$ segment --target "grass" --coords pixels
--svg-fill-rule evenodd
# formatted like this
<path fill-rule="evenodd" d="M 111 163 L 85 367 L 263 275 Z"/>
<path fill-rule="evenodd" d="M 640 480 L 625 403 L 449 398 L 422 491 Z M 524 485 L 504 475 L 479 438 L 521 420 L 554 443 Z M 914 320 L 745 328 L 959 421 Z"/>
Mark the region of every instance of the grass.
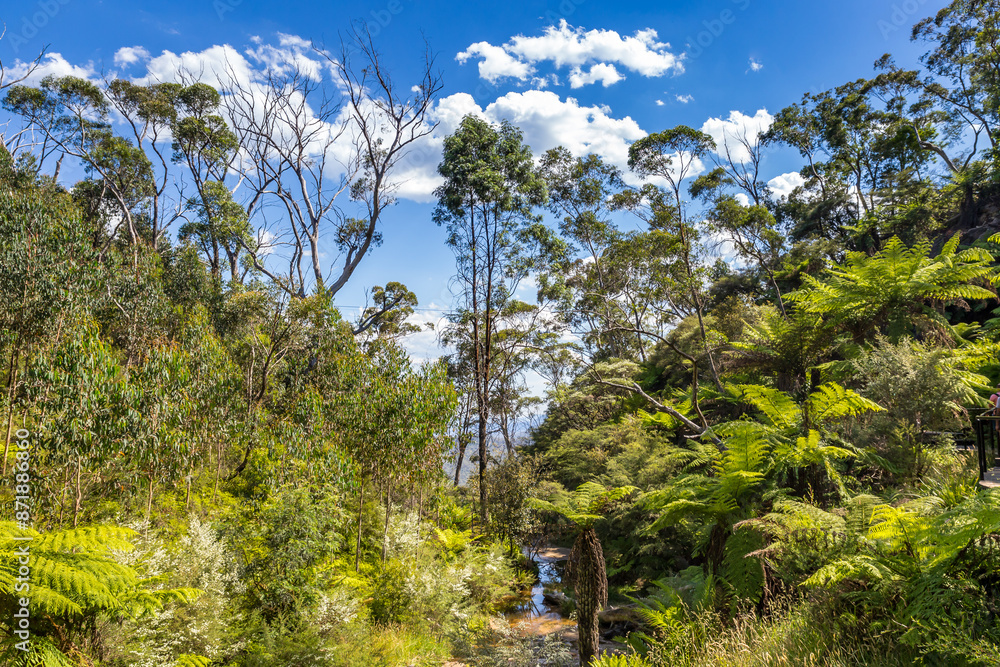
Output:
<path fill-rule="evenodd" d="M 752 613 L 739 616 L 724 626 L 708 616 L 689 628 L 685 637 L 678 637 L 670 644 L 653 647 L 648 657 L 653 666 L 702 667 L 857 667 L 868 666 L 891 667 L 907 667 L 919 663 L 919 654 L 913 649 L 888 640 L 870 635 L 861 628 L 843 631 L 834 618 L 823 618 L 821 611 L 804 603 L 778 611 L 766 619 Z"/>
<path fill-rule="evenodd" d="M 436 636 L 419 627 L 396 625 L 372 627 L 362 623 L 355 623 L 343 628 L 334 641 L 330 654 L 331 664 L 337 667 L 438 667 L 448 661 L 451 655 L 451 645 L 447 638 Z"/>

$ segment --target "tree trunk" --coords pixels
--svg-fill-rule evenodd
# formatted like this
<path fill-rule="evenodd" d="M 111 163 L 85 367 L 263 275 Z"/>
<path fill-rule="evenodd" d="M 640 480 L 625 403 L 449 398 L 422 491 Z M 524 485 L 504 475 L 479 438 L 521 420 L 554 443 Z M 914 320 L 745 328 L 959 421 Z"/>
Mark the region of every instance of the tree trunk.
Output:
<path fill-rule="evenodd" d="M 76 481 L 76 494 L 74 508 L 74 513 L 73 526 L 75 529 L 78 525 L 78 521 L 82 497 L 81 481 L 82 467 L 82 457 L 78 454 L 77 460 Z"/>
<path fill-rule="evenodd" d="M 485 481 L 485 476 L 487 464 L 487 416 L 481 409 L 480 413 L 478 430 L 479 438 L 479 488 L 481 520 L 482 527 L 485 527 L 488 523 L 487 495 Z"/>
<path fill-rule="evenodd" d="M 598 613 L 607 603 L 607 582 L 605 561 L 600 541 L 593 527 L 583 528 L 575 543 L 569 560 L 570 574 L 573 579 L 577 602 L 580 663 L 581 667 L 587 667 L 598 653 L 600 640 Z"/>
<path fill-rule="evenodd" d="M 222 443 L 220 438 L 218 443 L 217 452 L 217 463 L 215 479 L 213 490 L 213 504 L 215 504 L 217 500 L 217 495 L 219 483 L 221 475 L 222 463 Z"/>
<path fill-rule="evenodd" d="M 147 501 L 146 516 L 146 524 L 145 533 L 148 534 L 151 518 L 151 509 L 154 491 L 154 479 L 151 473 L 149 477 L 149 485 Z"/>
<path fill-rule="evenodd" d="M 8 377 L 8 409 L 5 442 L 2 467 L 0 471 L 0 477 L 6 478 L 9 447 L 11 439 L 13 414 L 14 410 L 13 397 L 16 390 L 17 378 L 17 364 L 19 347 L 16 342 L 12 351 Z"/>
<path fill-rule="evenodd" d="M 391 505 L 391 488 L 387 483 L 385 494 L 385 502 L 386 506 L 385 513 L 381 559 L 383 564 L 385 563 L 387 551 L 387 537 L 389 525 Z"/>
<path fill-rule="evenodd" d="M 454 477 L 454 485 L 458 487 L 460 480 L 460 475 L 462 468 L 466 448 L 468 443 L 460 436 L 458 457 Z"/>
<path fill-rule="evenodd" d="M 60 496 L 60 502 L 59 517 L 58 521 L 60 530 L 62 528 L 64 515 L 66 494 L 69 484 L 69 475 L 70 468 L 67 466 L 64 471 L 64 479 Z"/>
<path fill-rule="evenodd" d="M 359 498 L 358 521 L 357 528 L 356 557 L 355 568 L 356 574 L 359 570 L 359 562 L 361 542 L 363 513 L 364 491 L 364 483 L 362 482 L 359 487 Z"/>

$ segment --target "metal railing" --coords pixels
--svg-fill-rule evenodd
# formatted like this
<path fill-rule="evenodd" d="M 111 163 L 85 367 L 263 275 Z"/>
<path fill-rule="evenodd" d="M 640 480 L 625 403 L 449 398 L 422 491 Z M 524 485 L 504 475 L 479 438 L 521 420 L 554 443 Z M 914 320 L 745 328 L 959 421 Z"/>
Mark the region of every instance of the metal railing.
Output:
<path fill-rule="evenodd" d="M 974 418 L 976 443 L 981 481 L 985 479 L 986 472 L 993 468 L 1000 467 L 998 460 L 1000 456 L 1000 416 L 993 414 L 993 408 L 979 415 Z"/>

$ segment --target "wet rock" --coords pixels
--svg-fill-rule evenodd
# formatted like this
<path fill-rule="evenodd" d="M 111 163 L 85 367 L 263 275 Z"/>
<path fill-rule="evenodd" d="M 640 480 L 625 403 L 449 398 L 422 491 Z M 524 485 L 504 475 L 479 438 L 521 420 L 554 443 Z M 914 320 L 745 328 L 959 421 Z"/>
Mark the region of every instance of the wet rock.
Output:
<path fill-rule="evenodd" d="M 545 591 L 543 595 L 544 601 L 557 607 L 569 602 L 571 600 L 562 591 Z"/>
<path fill-rule="evenodd" d="M 599 621 L 602 625 L 621 624 L 637 625 L 643 621 L 637 610 L 638 605 L 631 604 L 618 607 L 614 607 L 605 609 L 599 612 L 598 617 Z"/>

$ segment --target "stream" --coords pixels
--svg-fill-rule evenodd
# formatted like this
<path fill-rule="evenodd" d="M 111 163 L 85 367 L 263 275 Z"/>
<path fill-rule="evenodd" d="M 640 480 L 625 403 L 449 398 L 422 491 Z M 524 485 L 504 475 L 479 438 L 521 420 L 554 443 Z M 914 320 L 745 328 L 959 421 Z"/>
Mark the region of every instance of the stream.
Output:
<path fill-rule="evenodd" d="M 570 550 L 565 548 L 547 547 L 539 550 L 533 559 L 538 565 L 538 581 L 529 591 L 525 591 L 520 599 L 508 609 L 505 615 L 512 628 L 522 636 L 538 638 L 553 635 L 571 646 L 571 654 L 575 656 L 578 637 L 576 622 L 562 615 L 558 599 L 563 596 L 561 585 L 561 572 Z M 613 654 L 620 653 L 625 647 L 602 637 L 600 644 L 601 650 Z"/>
<path fill-rule="evenodd" d="M 569 549 L 551 548 L 542 548 L 533 558 L 538 565 L 538 582 L 505 614 L 512 627 L 526 636 L 543 636 L 558 632 L 565 641 L 576 641 L 576 622 L 562 616 L 558 604 L 546 600 L 545 593 L 560 593 L 560 568 L 558 564 L 568 557 Z"/>

